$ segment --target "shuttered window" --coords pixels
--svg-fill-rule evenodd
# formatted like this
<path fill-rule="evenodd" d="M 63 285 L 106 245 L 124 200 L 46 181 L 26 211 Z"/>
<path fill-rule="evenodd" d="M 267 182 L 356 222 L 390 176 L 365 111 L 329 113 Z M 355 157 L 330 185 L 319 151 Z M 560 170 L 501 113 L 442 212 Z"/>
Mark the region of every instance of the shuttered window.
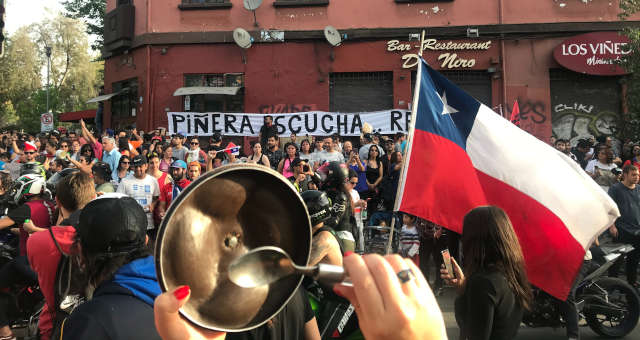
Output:
<path fill-rule="evenodd" d="M 366 112 L 393 109 L 393 72 L 343 72 L 343 73 L 330 73 L 330 110 L 333 112 Z"/>

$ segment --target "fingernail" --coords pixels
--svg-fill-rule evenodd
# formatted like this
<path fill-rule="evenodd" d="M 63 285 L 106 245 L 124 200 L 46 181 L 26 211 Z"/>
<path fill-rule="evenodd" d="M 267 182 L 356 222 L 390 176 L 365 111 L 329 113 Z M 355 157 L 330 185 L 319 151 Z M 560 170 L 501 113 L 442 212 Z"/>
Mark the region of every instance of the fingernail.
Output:
<path fill-rule="evenodd" d="M 334 285 L 333 288 L 334 293 L 339 296 L 344 298 L 344 296 L 341 292 L 338 286 L 339 285 Z"/>
<path fill-rule="evenodd" d="M 188 285 L 184 285 L 175 290 L 173 293 L 176 298 L 176 299 L 181 300 L 185 298 L 189 295 L 190 291 L 190 287 Z"/>
<path fill-rule="evenodd" d="M 351 255 L 355 252 L 351 251 L 347 251 L 346 253 L 345 251 L 344 257 L 346 257 Z"/>

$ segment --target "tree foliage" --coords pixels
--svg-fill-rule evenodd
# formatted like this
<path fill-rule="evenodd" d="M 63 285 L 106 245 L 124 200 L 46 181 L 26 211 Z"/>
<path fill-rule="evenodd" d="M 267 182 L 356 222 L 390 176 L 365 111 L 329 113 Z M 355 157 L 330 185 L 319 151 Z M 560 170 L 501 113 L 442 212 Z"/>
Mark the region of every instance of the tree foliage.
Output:
<path fill-rule="evenodd" d="M 96 39 L 92 46 L 93 49 L 98 51 L 102 50 L 103 42 L 104 18 L 106 9 L 106 0 L 64 0 L 62 3 L 66 11 L 67 16 L 77 19 L 83 19 L 86 23 L 86 31 Z"/>
<path fill-rule="evenodd" d="M 631 52 L 622 62 L 622 66 L 631 73 L 623 80 L 627 87 L 626 102 L 628 113 L 622 117 L 618 127 L 619 137 L 624 140 L 640 141 L 640 29 L 629 26 L 623 29 L 623 34 L 629 38 Z M 632 15 L 640 11 L 640 0 L 620 0 L 619 4 L 621 11 L 619 15 L 620 19 L 624 20 L 628 18 Z"/>
<path fill-rule="evenodd" d="M 83 22 L 60 15 L 52 19 L 21 28 L 12 35 L 8 37 L 4 56 L 0 58 L 0 127 L 16 124 L 31 132 L 39 131 L 40 125 L 40 114 L 46 112 L 47 58 L 45 51 L 45 45 L 52 48 L 49 91 L 50 107 L 55 116 L 61 112 L 81 110 L 91 108 L 85 101 L 97 95 L 97 88 L 102 82 L 102 62 L 92 62 L 93 57 L 89 52 L 89 45 Z"/>

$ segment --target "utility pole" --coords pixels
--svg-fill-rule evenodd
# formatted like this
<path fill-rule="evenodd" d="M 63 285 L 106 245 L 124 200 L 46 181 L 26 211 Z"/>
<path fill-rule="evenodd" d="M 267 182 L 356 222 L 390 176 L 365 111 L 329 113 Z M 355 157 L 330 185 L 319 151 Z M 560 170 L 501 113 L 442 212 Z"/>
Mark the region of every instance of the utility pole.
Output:
<path fill-rule="evenodd" d="M 45 48 L 45 52 L 47 57 L 47 86 L 46 91 L 47 97 L 46 106 L 47 114 L 50 110 L 49 97 L 50 77 L 50 62 L 52 50 L 51 47 L 46 46 Z"/>

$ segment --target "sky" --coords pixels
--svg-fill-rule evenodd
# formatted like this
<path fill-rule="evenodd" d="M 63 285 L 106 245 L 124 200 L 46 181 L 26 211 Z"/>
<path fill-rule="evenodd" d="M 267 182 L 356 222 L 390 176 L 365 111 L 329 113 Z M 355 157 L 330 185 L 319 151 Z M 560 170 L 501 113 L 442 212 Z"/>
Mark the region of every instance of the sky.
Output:
<path fill-rule="evenodd" d="M 61 12 L 63 8 L 59 0 L 6 0 L 5 33 L 12 34 L 20 27 L 28 25 L 46 18 L 53 17 L 57 12 Z"/>

